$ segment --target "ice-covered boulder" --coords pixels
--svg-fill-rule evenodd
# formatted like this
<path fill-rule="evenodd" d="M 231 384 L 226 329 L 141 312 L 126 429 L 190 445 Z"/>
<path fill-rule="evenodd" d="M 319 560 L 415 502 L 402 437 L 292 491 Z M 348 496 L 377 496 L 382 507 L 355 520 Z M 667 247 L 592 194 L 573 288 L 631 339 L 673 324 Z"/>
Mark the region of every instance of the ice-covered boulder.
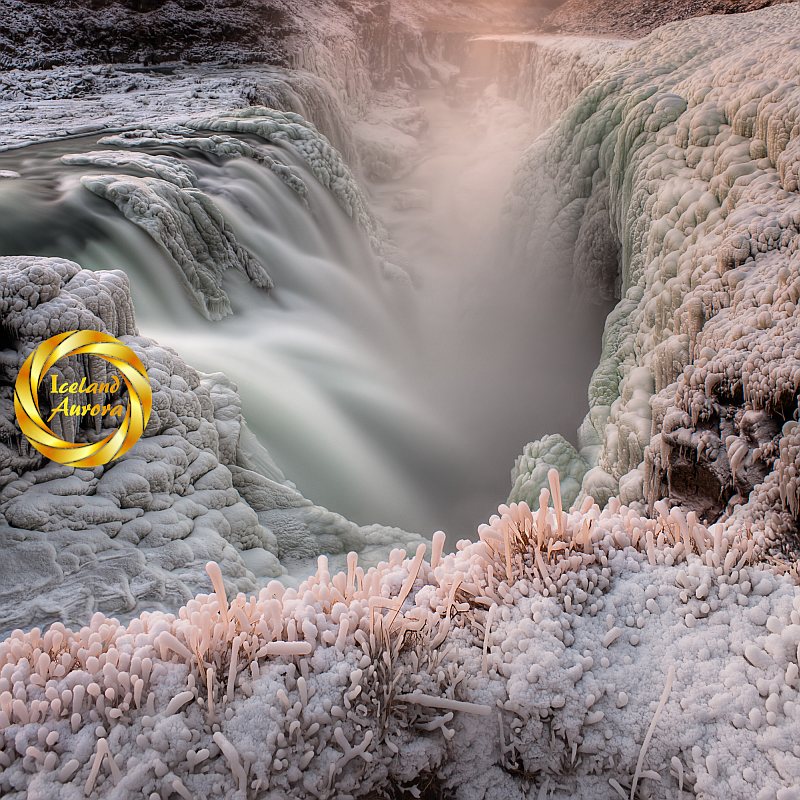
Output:
<path fill-rule="evenodd" d="M 561 495 L 564 508 L 570 508 L 578 496 L 584 476 L 588 468 L 587 462 L 578 454 L 573 445 L 560 435 L 554 434 L 528 444 L 516 461 L 512 473 L 512 488 L 508 502 L 525 502 L 533 509 L 538 509 L 541 490 L 549 487 L 548 474 L 551 469 L 557 469 L 561 479 Z"/>
<path fill-rule="evenodd" d="M 517 255 L 546 278 L 566 274 L 577 290 L 597 294 L 618 292 L 619 303 L 606 324 L 601 360 L 589 387 L 590 412 L 580 431 L 580 451 L 593 468 L 586 473 L 583 490 L 599 499 L 605 493 L 654 502 L 662 495 L 709 520 L 724 519 L 728 526 L 765 529 L 777 553 L 786 551 L 786 538 L 796 530 L 795 452 L 786 437 L 785 421 L 796 418 L 800 371 L 800 328 L 795 308 L 800 292 L 798 156 L 796 41 L 800 25 L 800 7 L 789 4 L 740 18 L 718 17 L 675 23 L 661 28 L 624 53 L 583 93 L 557 124 L 533 145 L 517 178 L 510 206 L 518 230 Z"/>

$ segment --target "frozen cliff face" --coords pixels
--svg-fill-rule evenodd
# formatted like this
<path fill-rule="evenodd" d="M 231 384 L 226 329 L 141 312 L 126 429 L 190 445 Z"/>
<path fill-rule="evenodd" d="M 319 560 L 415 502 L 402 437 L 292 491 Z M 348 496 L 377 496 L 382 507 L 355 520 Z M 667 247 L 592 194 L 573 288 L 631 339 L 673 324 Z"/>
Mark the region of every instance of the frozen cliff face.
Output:
<path fill-rule="evenodd" d="M 624 36 L 638 38 L 667 23 L 690 17 L 714 14 L 738 14 L 788 2 L 793 0 L 692 0 L 688 2 L 678 2 L 666 3 L 655 0 L 566 0 L 558 5 L 543 21 L 543 26 L 550 30 L 554 29 L 564 33 Z"/>
<path fill-rule="evenodd" d="M 462 58 L 464 75 L 494 80 L 502 94 L 513 99 L 530 112 L 539 130 L 543 130 L 560 116 L 586 87 L 621 53 L 631 45 L 630 41 L 575 36 L 567 37 L 521 33 L 477 36 L 469 40 Z"/>
<path fill-rule="evenodd" d="M 578 510 L 562 513 L 557 473 L 548 476 L 556 512 L 545 489 L 536 513 L 524 504 L 505 506 L 479 532 L 479 542 L 461 542 L 455 553 L 443 553 L 444 534 L 435 534 L 431 553 L 420 545 L 412 558 L 400 549 L 366 572 L 353 554 L 337 575 L 322 556 L 315 572 L 295 590 L 273 582 L 251 597 L 227 593 L 218 564 L 207 565 L 214 592 L 193 597 L 177 614 L 149 613 L 124 626 L 100 614 L 76 632 L 59 625 L 11 635 L 0 646 L 0 793 L 9 798 L 258 797 L 270 800 L 438 796 L 469 800 L 544 798 L 583 800 L 700 796 L 714 800 L 791 800 L 800 777 L 796 733 L 800 718 L 800 598 L 794 578 L 753 563 L 755 542 L 662 506 L 657 519 L 647 519 L 613 501 L 604 512 L 588 498 Z"/>
<path fill-rule="evenodd" d="M 712 521 L 722 517 L 734 530 L 742 526 L 766 532 L 777 552 L 796 551 L 785 539 L 796 531 L 796 457 L 793 441 L 800 373 L 799 331 L 795 306 L 800 296 L 798 233 L 796 33 L 800 27 L 798 6 L 785 6 L 740 19 L 717 17 L 668 25 L 631 48 L 584 92 L 559 123 L 534 144 L 518 177 L 510 206 L 522 233 L 517 242 L 518 254 L 545 276 L 560 268 L 570 276 L 577 291 L 618 294 L 620 301 L 607 321 L 601 360 L 589 388 L 590 412 L 580 432 L 581 455 L 591 463 L 583 488 L 598 499 L 616 493 L 626 501 L 666 497 Z"/>
<path fill-rule="evenodd" d="M 118 3 L 107 0 L 72 0 L 58 4 L 40 3 L 35 0 L 1 0 L 0 15 L 4 21 L 0 34 L 0 67 L 46 68 L 68 64 L 137 62 L 147 64 L 182 60 L 192 62 L 231 60 L 256 60 L 278 63 L 285 58 L 284 40 L 294 29 L 294 20 L 287 3 L 276 0 L 168 0 L 124 0 Z"/>
<path fill-rule="evenodd" d="M 144 608 L 175 608 L 208 583 L 203 566 L 210 558 L 218 561 L 230 589 L 250 592 L 267 578 L 286 574 L 285 565 L 301 564 L 323 552 L 344 556 L 347 551 L 360 550 L 371 564 L 396 541 L 419 541 L 415 536 L 377 526 L 361 528 L 301 497 L 246 429 L 236 388 L 221 374 L 202 375 L 187 365 L 173 352 L 138 334 L 125 275 L 119 272 L 91 272 L 63 259 L 12 257 L 0 259 L 0 307 L 5 335 L 0 353 L 2 416 L 0 423 L 0 532 L 4 556 L 0 568 L 0 631 L 58 620 L 68 624 L 84 624 L 95 610 L 127 616 Z M 121 338 L 143 360 L 153 388 L 153 410 L 143 438 L 117 462 L 90 469 L 77 469 L 46 462 L 22 437 L 13 418 L 13 384 L 22 362 L 39 342 L 59 332 L 80 328 L 105 331 Z M 97 368 L 76 357 L 58 366 L 65 380 L 105 380 Z M 77 420 L 55 417 L 56 433 L 73 442 L 79 434 Z M 85 402 L 83 395 L 75 395 L 69 402 Z"/>

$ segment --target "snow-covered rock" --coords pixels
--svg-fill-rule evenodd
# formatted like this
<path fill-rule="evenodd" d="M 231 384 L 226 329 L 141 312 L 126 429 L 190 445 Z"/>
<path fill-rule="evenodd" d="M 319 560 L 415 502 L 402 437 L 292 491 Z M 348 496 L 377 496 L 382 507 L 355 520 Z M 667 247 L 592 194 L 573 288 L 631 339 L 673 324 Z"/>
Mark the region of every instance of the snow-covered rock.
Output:
<path fill-rule="evenodd" d="M 0 538 L 5 556 L 0 564 L 0 631 L 59 620 L 67 624 L 84 624 L 96 610 L 128 616 L 147 608 L 174 609 L 208 583 L 203 566 L 210 558 L 218 561 L 230 589 L 251 592 L 266 579 L 286 574 L 284 563 L 303 571 L 305 563 L 325 551 L 342 563 L 348 551 L 358 550 L 373 564 L 398 542 L 416 543 L 420 538 L 393 528 L 361 527 L 306 500 L 285 478 L 245 426 L 236 389 L 222 374 L 201 375 L 169 350 L 137 333 L 126 276 L 120 272 L 91 272 L 63 259 L 9 257 L 0 259 L 0 311 L 7 336 L 0 354 Z M 21 436 L 13 415 L 13 385 L 23 360 L 45 338 L 71 329 L 94 329 L 114 334 L 134 350 L 144 363 L 153 389 L 153 410 L 143 438 L 119 460 L 93 469 L 77 469 L 46 462 Z M 62 375 L 71 381 L 102 379 L 97 367 L 75 357 L 58 364 Z M 54 432 L 70 441 L 89 434 L 89 421 L 60 416 L 53 418 Z M 69 402 L 81 403 L 83 395 L 74 395 Z"/>
<path fill-rule="evenodd" d="M 595 294 L 619 292 L 620 299 L 606 326 L 601 360 L 589 388 L 590 412 L 580 431 L 580 452 L 592 466 L 584 481 L 584 491 L 597 497 L 624 492 L 626 500 L 666 497 L 712 521 L 722 517 L 731 528 L 765 531 L 776 554 L 788 555 L 787 539 L 796 531 L 795 454 L 783 423 L 797 416 L 800 358 L 796 303 L 800 293 L 796 127 L 797 86 L 796 35 L 800 27 L 800 7 L 790 4 L 741 18 L 715 17 L 666 25 L 624 53 L 583 93 L 560 121 L 533 145 L 517 178 L 510 207 L 518 228 L 518 255 L 546 278 L 560 271 L 571 276 L 577 290 Z"/>
<path fill-rule="evenodd" d="M 580 491 L 583 478 L 588 469 L 588 464 L 565 438 L 557 434 L 549 435 L 526 446 L 523 452 L 517 459 L 512 472 L 512 488 L 508 502 L 526 502 L 533 510 L 538 508 L 541 490 L 548 487 L 548 474 L 551 469 L 556 469 L 560 476 L 563 508 L 568 509 L 572 506 Z"/>

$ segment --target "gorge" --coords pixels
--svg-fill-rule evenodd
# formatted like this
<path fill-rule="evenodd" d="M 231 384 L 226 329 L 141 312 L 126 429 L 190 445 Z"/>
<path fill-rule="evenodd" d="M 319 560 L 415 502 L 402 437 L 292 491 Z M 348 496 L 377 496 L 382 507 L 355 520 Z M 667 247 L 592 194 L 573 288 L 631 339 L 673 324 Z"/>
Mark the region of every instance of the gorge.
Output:
<path fill-rule="evenodd" d="M 2 326 L 0 534 L 7 557 L 0 570 L 0 791 L 7 797 L 587 798 L 726 797 L 791 800 L 800 781 L 797 541 L 798 262 L 796 5 L 670 23 L 637 41 L 525 32 L 533 21 L 510 5 L 488 25 L 477 9 L 449 8 L 433 20 L 412 3 L 287 8 L 268 64 L 138 66 L 22 63 L 3 74 L 5 130 L 0 157 L 0 307 Z M 155 410 L 142 440 L 119 462 L 86 470 L 48 464 L 26 445 L 13 419 L 13 381 L 22 360 L 44 337 L 81 326 L 120 336 L 147 365 Z M 78 380 L 91 367 L 73 359 L 63 377 Z"/>

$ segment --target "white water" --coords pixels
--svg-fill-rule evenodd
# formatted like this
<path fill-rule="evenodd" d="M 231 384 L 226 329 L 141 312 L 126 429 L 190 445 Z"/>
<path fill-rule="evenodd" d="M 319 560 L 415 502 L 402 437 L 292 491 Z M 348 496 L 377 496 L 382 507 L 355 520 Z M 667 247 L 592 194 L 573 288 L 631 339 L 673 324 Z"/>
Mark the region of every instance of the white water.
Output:
<path fill-rule="evenodd" d="M 25 180 L 0 182 L 0 248 L 3 253 L 59 255 L 91 268 L 122 267 L 130 277 L 140 332 L 176 348 L 191 365 L 205 371 L 224 371 L 238 384 L 247 421 L 284 471 L 308 497 L 361 523 L 377 521 L 426 532 L 443 527 L 454 540 L 468 536 L 508 494 L 510 467 L 526 442 L 552 430 L 571 437 L 586 409 L 585 388 L 598 352 L 603 313 L 571 305 L 566 291 L 535 286 L 531 269 L 508 260 L 500 220 L 504 195 L 522 149 L 534 137 L 529 116 L 512 103 L 487 94 L 455 96 L 432 90 L 421 97 L 431 126 L 419 142 L 423 158 L 403 179 L 372 188 L 375 204 L 407 258 L 419 291 L 383 281 L 365 240 L 299 159 L 281 149 L 280 157 L 298 167 L 311 190 L 309 214 L 292 191 L 263 166 L 244 158 L 217 163 L 172 147 L 160 149 L 189 163 L 244 245 L 263 263 L 277 286 L 269 296 L 232 271 L 224 278 L 234 315 L 213 323 L 199 315 L 166 253 L 108 203 L 79 186 L 80 175 L 113 170 L 63 166 L 61 154 L 98 148 L 93 137 L 3 155 L 0 167 L 21 171 Z M 419 208 L 396 209 L 396 198 L 411 191 L 423 203 Z"/>

